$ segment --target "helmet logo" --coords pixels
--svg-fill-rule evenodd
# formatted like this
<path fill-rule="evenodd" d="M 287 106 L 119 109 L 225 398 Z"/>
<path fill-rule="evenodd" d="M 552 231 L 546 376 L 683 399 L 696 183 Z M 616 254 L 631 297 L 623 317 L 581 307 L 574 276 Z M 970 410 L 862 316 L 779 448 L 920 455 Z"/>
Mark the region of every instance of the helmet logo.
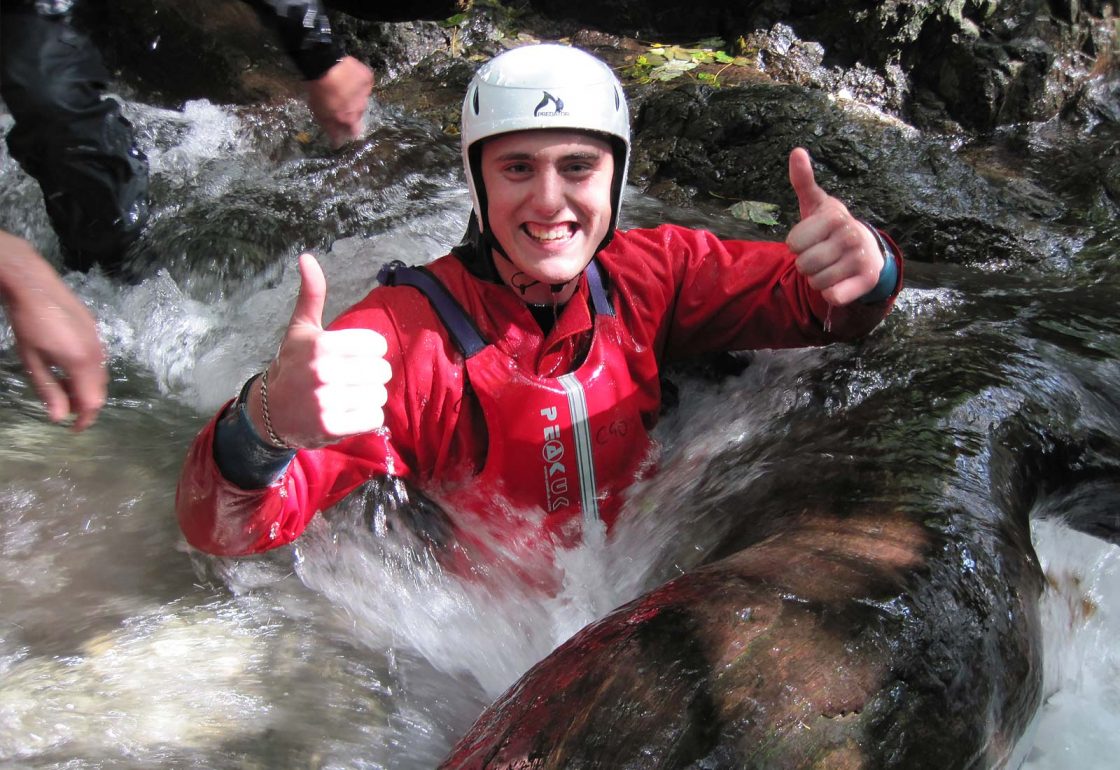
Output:
<path fill-rule="evenodd" d="M 552 95 L 544 90 L 542 99 L 533 112 L 534 117 L 546 116 L 563 116 L 568 114 L 564 112 L 564 104 L 562 100 Z M 551 102 L 555 108 L 551 111 L 541 112 L 542 109 Z"/>

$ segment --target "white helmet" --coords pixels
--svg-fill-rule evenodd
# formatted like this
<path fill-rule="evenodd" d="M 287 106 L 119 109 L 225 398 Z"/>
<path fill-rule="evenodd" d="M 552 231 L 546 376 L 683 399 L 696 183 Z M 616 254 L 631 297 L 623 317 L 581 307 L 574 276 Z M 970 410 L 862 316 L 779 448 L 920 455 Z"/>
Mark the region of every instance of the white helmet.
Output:
<path fill-rule="evenodd" d="M 464 168 L 478 226 L 485 235 L 488 229 L 485 194 L 479 165 L 481 140 L 510 132 L 541 129 L 573 129 L 606 135 L 614 147 L 615 170 L 612 185 L 612 216 L 607 235 L 599 249 L 612 237 L 617 221 L 622 187 L 625 182 L 630 150 L 630 134 L 627 104 L 621 85 L 612 71 L 604 62 L 579 49 L 555 44 L 538 44 L 511 49 L 485 63 L 477 72 L 468 87 L 462 108 L 461 143 Z"/>

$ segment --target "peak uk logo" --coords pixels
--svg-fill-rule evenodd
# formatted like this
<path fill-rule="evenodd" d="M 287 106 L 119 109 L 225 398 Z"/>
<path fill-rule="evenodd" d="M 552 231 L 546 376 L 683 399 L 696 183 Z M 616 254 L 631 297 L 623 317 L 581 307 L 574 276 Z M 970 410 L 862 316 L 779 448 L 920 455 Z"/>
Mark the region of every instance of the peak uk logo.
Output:
<path fill-rule="evenodd" d="M 565 116 L 569 114 L 564 111 L 564 104 L 562 100 L 552 95 L 544 90 L 542 99 L 533 112 L 534 117 Z M 553 106 L 553 110 L 541 111 L 551 103 Z"/>
<path fill-rule="evenodd" d="M 545 499 L 547 512 L 552 513 L 571 505 L 571 500 L 568 494 L 570 484 L 566 466 L 563 461 L 565 450 L 562 440 L 557 407 L 547 407 L 540 410 L 540 415 L 548 422 L 543 429 L 543 444 L 541 450 L 541 455 L 543 462 Z"/>

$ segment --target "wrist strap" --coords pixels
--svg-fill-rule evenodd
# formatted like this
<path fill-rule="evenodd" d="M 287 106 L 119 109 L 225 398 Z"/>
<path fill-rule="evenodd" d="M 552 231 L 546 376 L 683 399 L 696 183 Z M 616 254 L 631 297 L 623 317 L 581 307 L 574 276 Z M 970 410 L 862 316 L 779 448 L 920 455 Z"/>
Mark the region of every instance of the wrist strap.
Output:
<path fill-rule="evenodd" d="M 251 376 L 243 385 L 234 403 L 233 408 L 246 408 L 250 391 L 253 383 L 261 376 L 261 372 Z"/>

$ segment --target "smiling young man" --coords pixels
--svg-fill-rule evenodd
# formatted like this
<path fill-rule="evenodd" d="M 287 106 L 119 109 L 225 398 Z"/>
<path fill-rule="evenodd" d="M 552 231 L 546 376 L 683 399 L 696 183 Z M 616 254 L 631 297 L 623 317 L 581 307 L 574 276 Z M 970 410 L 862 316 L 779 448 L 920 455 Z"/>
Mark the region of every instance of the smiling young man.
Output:
<path fill-rule="evenodd" d="M 178 520 L 191 545 L 224 555 L 254 553 L 290 542 L 301 534 L 311 517 L 370 480 L 389 475 L 405 478 L 440 504 L 458 535 L 493 552 L 543 551 L 577 542 L 588 527 L 614 524 L 623 490 L 647 469 L 655 449 L 649 435 L 662 403 L 658 373 L 662 363 L 712 351 L 816 345 L 863 336 L 884 318 L 901 286 L 901 264 L 890 243 L 816 185 L 808 155 L 798 148 L 790 155 L 790 179 L 799 199 L 801 218 L 784 243 L 724 241 L 707 232 L 668 225 L 646 230 L 616 231 L 631 142 L 625 97 L 615 76 L 602 62 L 576 48 L 544 45 L 513 49 L 483 65 L 469 86 L 463 105 L 462 147 L 473 212 L 463 244 L 422 268 L 386 265 L 379 286 L 325 329 L 321 324 L 326 280 L 313 256 L 300 256 L 301 292 L 277 357 L 203 429 L 190 450 L 177 495 Z"/>
<path fill-rule="evenodd" d="M 481 166 L 483 186 L 487 191 L 487 218 L 490 231 L 499 247 L 498 272 L 504 282 L 522 292 L 523 299 L 534 304 L 563 304 L 573 295 L 575 282 L 610 229 L 610 198 L 613 175 L 613 151 L 606 139 L 572 131 L 544 129 L 500 135 L 482 145 Z"/>

